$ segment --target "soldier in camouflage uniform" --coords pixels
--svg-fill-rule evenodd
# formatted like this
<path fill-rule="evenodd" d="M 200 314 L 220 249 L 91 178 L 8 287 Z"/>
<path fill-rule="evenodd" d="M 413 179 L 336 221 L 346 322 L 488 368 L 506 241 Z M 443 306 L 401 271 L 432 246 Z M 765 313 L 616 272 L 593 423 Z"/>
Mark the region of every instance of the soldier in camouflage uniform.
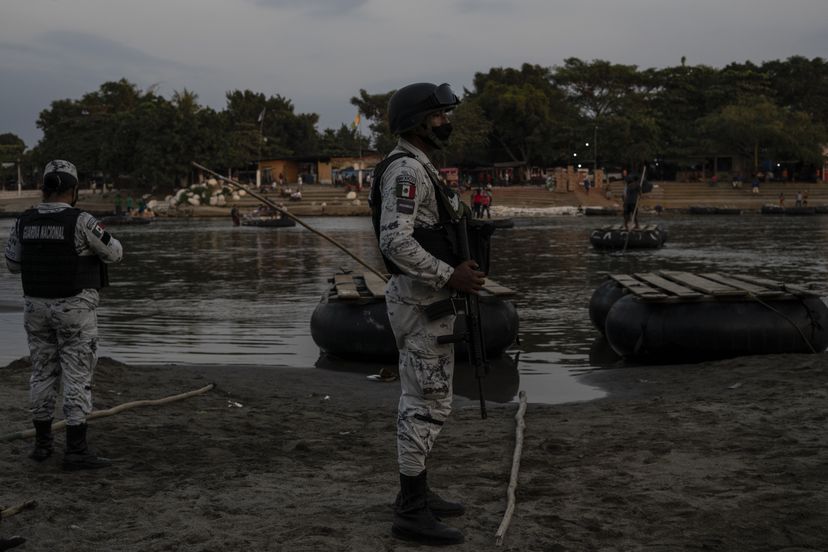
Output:
<path fill-rule="evenodd" d="M 397 438 L 400 491 L 396 502 L 392 531 L 397 537 L 435 544 L 456 544 L 464 541 L 462 532 L 440 522 L 438 517 L 464 514 L 464 505 L 443 500 L 427 486 L 426 459 L 451 410 L 454 357 L 453 344 L 438 344 L 436 337 L 453 333 L 454 315 L 449 315 L 433 320 L 426 315 L 425 307 L 455 296 L 457 290 L 473 294 L 481 288 L 485 278 L 474 261 L 463 261 L 455 252 L 448 236 L 448 226 L 458 219 L 466 208 L 453 191 L 444 186 L 428 155 L 445 145 L 451 131 L 448 112 L 460 102 L 448 85 L 417 83 L 398 90 L 389 101 L 389 120 L 391 131 L 400 136 L 396 149 L 376 167 L 372 191 L 372 205 L 375 229 L 387 268 L 392 274 L 385 291 L 388 313 L 399 351 L 399 368 L 402 391 L 398 409 Z"/>
<path fill-rule="evenodd" d="M 24 316 L 32 366 L 30 385 L 31 411 L 36 432 L 35 445 L 30 457 L 37 461 L 45 461 L 53 452 L 52 420 L 59 387 L 63 383 L 63 408 L 66 424 L 66 447 L 63 464 L 65 470 L 94 469 L 108 466 L 110 461 L 93 453 L 86 444 L 86 417 L 92 410 L 91 390 L 93 373 L 97 360 L 98 331 L 96 310 L 99 300 L 98 290 L 107 284 L 106 264 L 121 261 L 122 245 L 100 226 L 93 216 L 73 207 L 78 197 L 77 169 L 68 161 L 54 160 L 45 167 L 43 186 L 43 202 L 22 214 L 12 228 L 5 251 L 6 262 L 10 271 L 22 274 L 25 305 Z"/>

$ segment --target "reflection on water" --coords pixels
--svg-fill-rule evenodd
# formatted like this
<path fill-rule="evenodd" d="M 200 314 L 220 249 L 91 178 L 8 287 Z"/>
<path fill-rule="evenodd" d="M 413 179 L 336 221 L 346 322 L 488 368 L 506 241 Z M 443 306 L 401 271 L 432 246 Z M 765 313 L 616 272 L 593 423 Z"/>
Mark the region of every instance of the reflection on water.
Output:
<path fill-rule="evenodd" d="M 513 355 L 505 354 L 489 360 L 489 371 L 482 382 L 484 398 L 488 401 L 503 403 L 511 402 L 517 395 L 520 388 L 519 363 L 520 352 Z M 322 354 L 316 362 L 315 367 L 325 370 L 341 370 L 359 373 L 367 375 L 377 374 L 383 368 L 388 372 L 396 375 L 398 371 L 397 364 L 367 363 L 345 360 Z M 454 393 L 473 400 L 479 400 L 479 391 L 478 380 L 474 371 L 467 362 L 458 361 L 455 366 L 453 385 Z"/>
<path fill-rule="evenodd" d="M 101 332 L 100 353 L 133 364 L 162 364 L 171 363 L 315 367 L 320 355 L 309 334 L 309 318 L 329 279 L 338 268 L 362 270 L 351 258 L 302 227 L 273 229 L 231 226 L 229 219 L 202 221 L 158 221 L 143 227 L 116 227 L 111 230 L 125 244 L 125 261 L 111 269 L 112 287 L 103 292 L 99 315 Z M 560 402 L 601 397 L 602 391 L 581 385 L 572 374 L 594 367 L 607 366 L 592 349 L 599 334 L 591 326 L 587 308 L 591 293 L 607 274 L 667 270 L 746 272 L 788 281 L 821 281 L 827 269 L 821 252 L 828 246 L 828 217 L 739 216 L 664 216 L 657 220 L 669 230 L 670 239 L 662 250 L 627 251 L 622 257 L 594 250 L 589 243 L 589 231 L 608 222 L 604 217 L 564 217 L 517 220 L 514 229 L 499 231 L 493 238 L 492 277 L 522 293 L 516 300 L 520 319 L 520 385 L 534 402 Z M 0 363 L 4 364 L 28 353 L 22 328 L 22 304 L 19 277 L 0 269 Z M 378 268 L 381 264 L 368 218 L 309 218 L 308 223 L 332 236 Z M 0 240 L 4 245 L 11 220 L 0 220 Z"/>

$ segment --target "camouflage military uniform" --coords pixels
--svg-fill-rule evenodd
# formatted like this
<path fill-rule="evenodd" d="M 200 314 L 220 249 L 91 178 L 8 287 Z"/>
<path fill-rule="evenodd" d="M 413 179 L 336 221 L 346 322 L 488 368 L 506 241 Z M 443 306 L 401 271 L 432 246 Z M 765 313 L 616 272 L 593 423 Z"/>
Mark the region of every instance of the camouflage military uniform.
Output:
<path fill-rule="evenodd" d="M 91 387 L 94 368 L 96 364 L 98 335 L 96 310 L 99 298 L 97 289 L 83 289 L 80 293 L 69 297 L 49 298 L 25 296 L 24 321 L 31 355 L 32 373 L 30 380 L 30 394 L 32 414 L 35 421 L 52 419 L 61 380 L 64 388 L 63 409 L 67 425 L 74 426 L 83 424 L 92 407 Z M 106 234 L 92 215 L 83 211 L 78 217 L 74 236 L 75 250 L 79 256 L 96 255 L 105 263 L 121 261 L 122 247 L 118 240 Z M 12 272 L 20 273 L 23 245 L 18 231 L 19 221 L 12 227 L 5 251 L 7 265 Z M 63 203 L 41 203 L 37 208 L 40 213 L 60 212 L 70 206 Z"/>
<path fill-rule="evenodd" d="M 438 344 L 436 337 L 453 333 L 454 316 L 447 316 L 434 321 L 428 319 L 423 310 L 426 306 L 452 296 L 452 291 L 446 285 L 453 272 L 453 267 L 428 253 L 411 235 L 415 227 L 435 227 L 439 221 L 437 198 L 430 176 L 436 180 L 440 176 L 425 154 L 403 138 L 392 153 L 407 152 L 415 157 L 403 157 L 392 162 L 382 176 L 382 209 L 380 225 L 380 250 L 406 274 L 392 276 L 386 288 L 386 300 L 389 317 L 400 354 L 399 366 L 402 391 L 398 409 L 397 434 L 399 473 L 409 476 L 416 476 L 424 471 L 426 458 L 451 411 L 454 353 L 452 344 Z"/>

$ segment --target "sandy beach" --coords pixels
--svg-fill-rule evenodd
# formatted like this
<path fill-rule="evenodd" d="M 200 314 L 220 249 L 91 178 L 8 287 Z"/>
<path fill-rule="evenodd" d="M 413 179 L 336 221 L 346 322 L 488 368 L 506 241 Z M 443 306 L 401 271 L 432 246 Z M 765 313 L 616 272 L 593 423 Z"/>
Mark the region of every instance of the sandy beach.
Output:
<path fill-rule="evenodd" d="M 531 388 L 515 513 L 503 545 L 496 548 L 494 536 L 504 512 L 514 443 L 516 403 L 489 404 L 489 419 L 480 420 L 476 402 L 457 397 L 454 412 L 430 458 L 429 471 L 434 488 L 466 502 L 468 513 L 455 521 L 467 538 L 456 550 L 564 551 L 617 550 L 825 551 L 828 547 L 828 451 L 826 444 L 828 361 L 824 354 L 751 357 L 693 365 L 612 368 L 584 375 L 587 382 L 610 391 L 606 399 L 557 405 L 531 404 Z M 90 422 L 90 443 L 116 461 L 112 469 L 68 474 L 60 470 L 60 452 L 41 465 L 28 460 L 29 440 L 0 441 L 1 503 L 6 507 L 34 498 L 39 505 L 3 521 L 2 535 L 18 534 L 29 539 L 20 551 L 385 551 L 417 548 L 390 537 L 391 503 L 397 488 L 393 430 L 399 383 L 371 383 L 362 374 L 315 369 L 202 366 L 129 366 L 102 358 L 95 377 L 96 410 L 135 400 L 162 398 L 215 383 L 217 388 L 200 396 L 161 406 L 138 408 Z M 28 429 L 27 393 L 28 361 L 22 359 L 0 369 L 3 433 Z"/>

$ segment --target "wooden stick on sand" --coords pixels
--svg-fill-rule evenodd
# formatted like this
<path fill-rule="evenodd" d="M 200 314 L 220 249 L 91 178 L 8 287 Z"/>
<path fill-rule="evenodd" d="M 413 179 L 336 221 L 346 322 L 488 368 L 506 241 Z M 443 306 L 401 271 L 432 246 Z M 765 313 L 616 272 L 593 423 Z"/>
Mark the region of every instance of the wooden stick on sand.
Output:
<path fill-rule="evenodd" d="M 4 519 L 12 516 L 24 510 L 33 508 L 37 506 L 37 502 L 34 500 L 28 500 L 20 504 L 4 509 L 0 508 L 0 519 Z"/>
<path fill-rule="evenodd" d="M 499 546 L 503 544 L 504 536 L 512 517 L 515 507 L 515 496 L 523 444 L 523 435 L 525 424 L 523 419 L 527 406 L 527 399 L 525 391 L 521 390 L 519 393 L 519 407 L 515 416 L 516 424 L 516 439 L 511 473 L 509 485 L 507 491 L 507 508 L 502 521 L 496 533 L 496 544 Z"/>
<path fill-rule="evenodd" d="M 187 392 L 159 399 L 139 400 L 122 404 L 106 410 L 93 411 L 87 418 L 87 420 L 110 416 L 121 412 L 125 410 L 141 406 L 154 406 L 161 405 L 185 399 L 205 393 L 215 387 L 215 384 L 211 383 L 201 388 Z M 35 435 L 35 429 L 30 429 L 23 431 L 15 432 L 4 435 L 0 435 L 0 442 L 13 440 L 31 437 Z M 63 429 L 66 425 L 65 420 L 52 424 L 52 431 Z"/>

